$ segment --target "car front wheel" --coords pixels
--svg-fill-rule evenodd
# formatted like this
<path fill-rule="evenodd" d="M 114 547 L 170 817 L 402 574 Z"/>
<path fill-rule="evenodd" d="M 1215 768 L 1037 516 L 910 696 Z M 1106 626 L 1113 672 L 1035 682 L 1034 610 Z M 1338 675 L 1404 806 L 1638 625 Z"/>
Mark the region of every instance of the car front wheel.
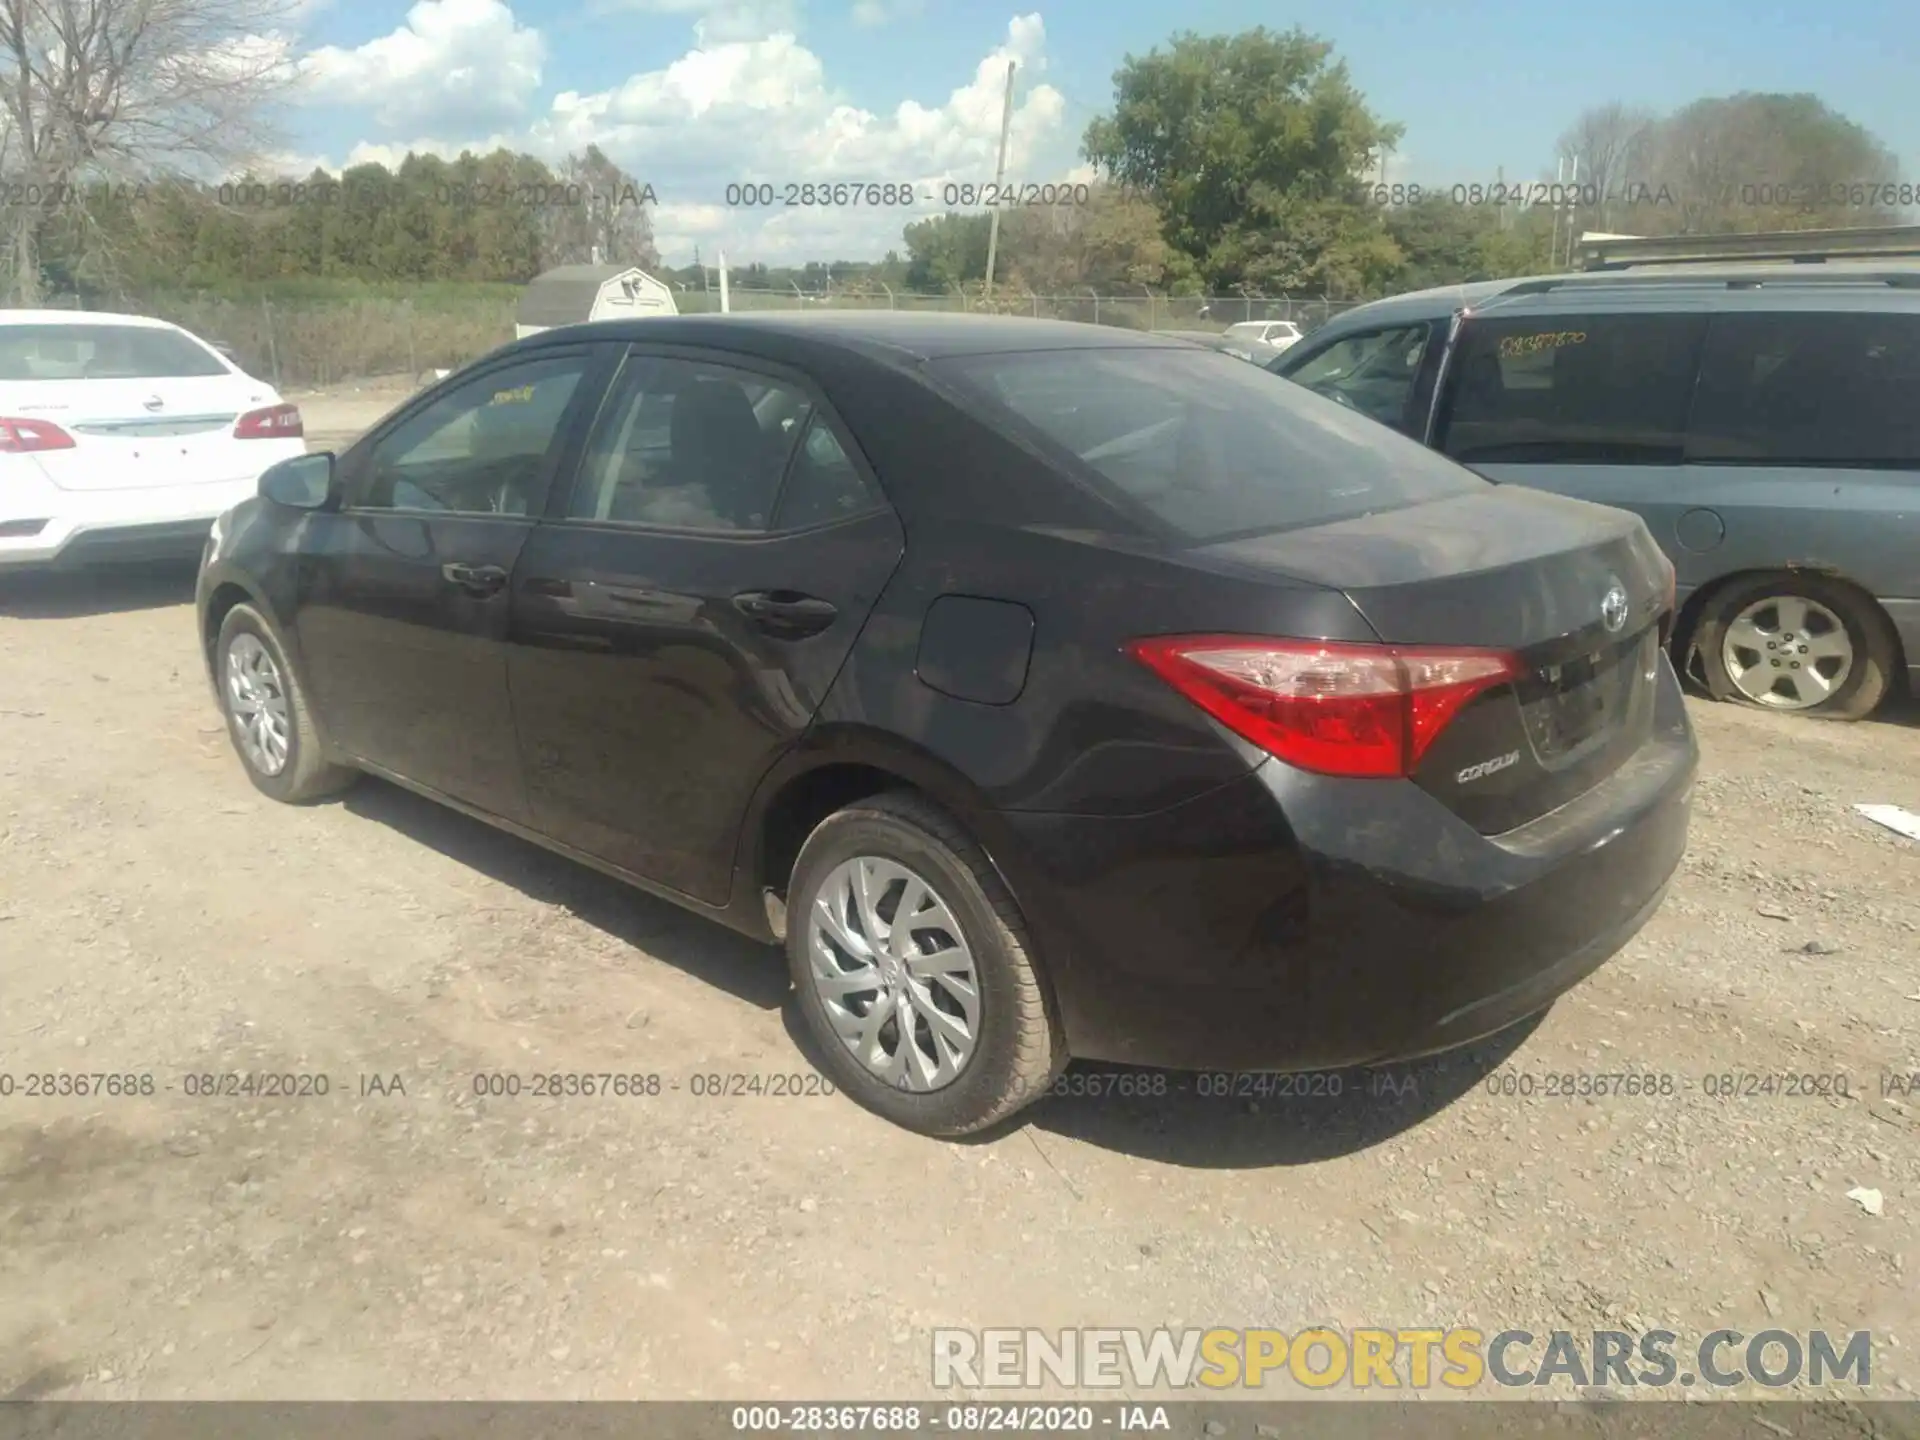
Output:
<path fill-rule="evenodd" d="M 240 603 L 225 615 L 215 644 L 215 669 L 220 703 L 230 738 L 252 784 L 270 798 L 293 805 L 340 792 L 356 778 L 356 772 L 329 763 L 324 757 L 306 698 L 272 627 L 253 607 Z"/>
<path fill-rule="evenodd" d="M 799 1004 L 831 1078 L 862 1105 L 907 1128 L 932 1136 L 959 1136 L 990 1126 L 1043 1095 L 1067 1058 L 1033 960 L 1018 909 L 977 844 L 945 813 L 913 794 L 884 794 L 837 811 L 811 832 L 796 861 L 788 894 L 786 947 Z"/>

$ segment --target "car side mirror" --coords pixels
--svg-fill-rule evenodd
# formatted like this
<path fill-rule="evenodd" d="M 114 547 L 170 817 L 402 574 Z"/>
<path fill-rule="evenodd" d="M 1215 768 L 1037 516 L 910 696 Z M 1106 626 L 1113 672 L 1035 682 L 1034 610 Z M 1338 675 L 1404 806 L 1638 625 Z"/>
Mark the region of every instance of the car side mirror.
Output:
<path fill-rule="evenodd" d="M 331 508 L 337 499 L 335 457 L 332 451 L 322 451 L 287 459 L 268 467 L 260 476 L 258 494 L 270 502 L 296 509 L 315 510 Z"/>

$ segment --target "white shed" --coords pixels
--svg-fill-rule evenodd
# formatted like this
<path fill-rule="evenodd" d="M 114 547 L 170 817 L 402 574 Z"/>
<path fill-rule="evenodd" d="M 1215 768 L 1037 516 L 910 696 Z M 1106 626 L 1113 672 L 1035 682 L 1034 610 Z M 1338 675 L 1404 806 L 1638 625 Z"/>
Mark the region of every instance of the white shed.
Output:
<path fill-rule="evenodd" d="M 579 264 L 556 267 L 538 276 L 524 289 L 516 315 L 516 339 L 563 325 L 652 314 L 673 315 L 679 313 L 669 286 L 638 268 L 603 264 Z"/>

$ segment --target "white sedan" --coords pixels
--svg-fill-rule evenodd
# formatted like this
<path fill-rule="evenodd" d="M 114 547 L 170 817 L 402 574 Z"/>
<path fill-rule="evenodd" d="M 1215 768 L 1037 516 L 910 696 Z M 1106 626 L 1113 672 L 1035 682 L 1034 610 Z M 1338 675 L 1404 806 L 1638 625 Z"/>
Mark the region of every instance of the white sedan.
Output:
<path fill-rule="evenodd" d="M 301 415 L 267 384 L 243 373 L 210 345 L 175 325 L 141 316 L 69 311 L 0 310 L 0 569 L 198 555 L 216 516 L 254 494 L 264 468 L 305 451 Z"/>
<path fill-rule="evenodd" d="M 1264 364 L 1302 339 L 1302 333 L 1296 323 L 1289 321 L 1235 322 L 1224 331 L 1226 340 L 1239 348 L 1234 351 L 1241 358 Z"/>

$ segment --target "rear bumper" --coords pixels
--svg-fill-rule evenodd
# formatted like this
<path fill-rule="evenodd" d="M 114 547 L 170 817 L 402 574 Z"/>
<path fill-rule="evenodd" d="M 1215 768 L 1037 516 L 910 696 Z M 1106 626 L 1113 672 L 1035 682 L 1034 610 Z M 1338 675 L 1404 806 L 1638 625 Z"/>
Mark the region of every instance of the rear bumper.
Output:
<path fill-rule="evenodd" d="M 89 491 L 60 490 L 49 483 L 23 478 L 0 491 L 0 569 L 32 567 L 60 568 L 124 561 L 197 557 L 214 518 L 257 491 L 258 473 L 233 479 L 188 485 Z M 303 451 L 303 443 L 261 441 L 263 467 Z"/>
<path fill-rule="evenodd" d="M 1018 843 L 1009 873 L 1049 970 L 1071 1054 L 1081 1058 L 1187 1069 L 1305 1070 L 1402 1060 L 1470 1043 L 1541 1010 L 1622 947 L 1656 910 L 1685 849 L 1697 749 L 1672 670 L 1664 665 L 1654 736 L 1631 761 L 1589 794 L 1503 837 L 1480 836 L 1410 783 L 1330 780 L 1270 762 L 1235 783 L 1159 815 L 1127 819 L 1005 814 Z"/>

